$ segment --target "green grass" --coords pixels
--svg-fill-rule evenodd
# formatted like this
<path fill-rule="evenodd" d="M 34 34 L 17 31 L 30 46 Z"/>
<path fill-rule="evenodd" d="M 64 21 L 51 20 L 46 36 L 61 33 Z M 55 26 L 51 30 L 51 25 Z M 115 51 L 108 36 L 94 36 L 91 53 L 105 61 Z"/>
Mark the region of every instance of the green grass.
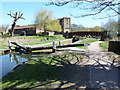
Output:
<path fill-rule="evenodd" d="M 108 50 L 108 42 L 106 41 L 104 41 L 99 44 L 100 46 L 101 47 L 106 50 Z"/>
<path fill-rule="evenodd" d="M 22 38 L 20 39 L 25 38 L 39 39 L 43 39 L 48 38 L 51 40 L 52 39 L 61 39 L 62 37 L 62 35 L 55 35 L 53 36 L 15 36 L 18 38 Z"/>
<path fill-rule="evenodd" d="M 25 45 L 33 45 L 40 44 L 49 43 L 55 41 L 65 40 L 64 36 L 63 38 L 62 35 L 55 35 L 53 36 L 22 36 L 10 37 L 10 39 L 19 40 L 28 38 L 27 39 L 27 40 L 30 39 L 31 41 L 31 39 L 35 41 L 31 43 L 28 42 L 27 44 L 20 43 L 22 44 Z M 0 44 L 0 49 L 4 49 L 7 48 L 7 45 L 5 44 L 6 45 Z M 45 38 L 49 38 L 49 40 L 45 40 Z M 9 40 L 7 39 L 6 38 L 7 41 L 6 42 Z M 3 41 L 0 42 L 1 44 L 2 42 Z M 36 42 L 36 40 L 37 40 L 37 41 Z M 38 42 L 38 40 L 39 40 L 39 41 Z M 42 40 L 42 41 L 41 42 L 41 40 Z"/>
<path fill-rule="evenodd" d="M 4 49 L 8 48 L 8 45 L 0 45 L 0 49 Z"/>
<path fill-rule="evenodd" d="M 82 41 L 78 43 L 92 43 L 98 41 L 98 39 L 90 38 L 88 39 L 82 40 Z M 83 49 L 87 49 L 87 46 L 79 46 L 81 47 L 77 47 Z"/>
<path fill-rule="evenodd" d="M 41 57 L 41 58 L 28 62 L 30 63 L 25 64 L 20 67 L 16 69 L 12 72 L 8 73 L 4 78 L 3 76 L 2 83 L 2 87 L 3 89 L 18 88 L 34 88 L 41 84 L 43 84 L 45 86 L 49 85 L 51 83 L 60 81 L 59 80 L 59 72 L 62 68 L 62 66 L 58 65 L 55 64 L 59 63 L 53 59 L 58 58 L 56 57 L 47 58 L 45 57 Z M 60 59 L 59 59 L 57 60 L 62 60 Z"/>
<path fill-rule="evenodd" d="M 52 83 L 54 84 L 59 83 L 62 81 L 67 80 L 68 80 L 68 84 L 69 82 L 70 81 L 66 78 L 67 79 L 60 78 L 61 74 L 66 75 L 65 77 L 70 76 L 71 75 L 71 71 L 68 70 L 68 66 L 69 68 L 69 69 L 74 67 L 74 68 L 78 69 L 78 66 L 70 64 L 70 62 L 69 61 L 74 58 L 75 59 L 77 60 L 79 56 L 80 59 L 81 58 L 82 58 L 84 54 L 77 54 L 77 56 L 76 58 L 76 53 L 70 53 L 68 52 L 61 54 L 58 56 L 46 57 L 42 57 L 42 56 L 37 59 L 35 59 L 31 61 L 28 63 L 26 63 L 19 67 L 14 70 L 6 75 L 7 76 L 3 77 L 2 82 L 2 88 L 7 90 L 12 89 L 28 88 L 30 89 L 39 87 L 40 89 L 40 87 L 44 88 Z M 85 69 L 86 71 L 85 67 L 81 66 L 83 67 L 79 67 L 81 68 L 81 75 L 85 76 L 86 77 L 85 75 L 88 75 L 88 67 L 86 72 Z M 84 73 L 83 71 L 84 69 Z M 73 71 L 72 73 L 74 73 Z"/>
<path fill-rule="evenodd" d="M 0 49 L 4 49 L 8 48 L 8 45 L 3 45 L 3 41 L 0 41 Z"/>
<path fill-rule="evenodd" d="M 4 35 L 0 35 L 0 38 L 9 38 L 10 36 L 6 34 Z"/>
<path fill-rule="evenodd" d="M 33 36 L 33 37 L 30 36 L 26 38 L 37 38 L 42 39 L 49 38 L 49 40 L 45 40 L 37 42 L 31 43 L 29 43 L 29 45 L 35 45 L 40 44 L 49 43 L 55 41 L 65 40 L 65 38 L 60 35 L 57 36 L 56 34 L 55 36 L 45 37 L 46 36 L 40 37 L 35 36 L 37 37 Z M 27 44 L 23 44 L 23 45 L 27 45 Z"/>

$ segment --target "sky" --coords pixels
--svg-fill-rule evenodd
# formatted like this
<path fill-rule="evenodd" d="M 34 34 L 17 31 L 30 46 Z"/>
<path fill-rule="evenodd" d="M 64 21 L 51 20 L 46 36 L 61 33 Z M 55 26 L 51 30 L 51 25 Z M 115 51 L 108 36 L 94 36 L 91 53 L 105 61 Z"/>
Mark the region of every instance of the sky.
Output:
<path fill-rule="evenodd" d="M 43 0 L 39 2 L 36 1 L 38 0 L 19 0 L 21 1 L 17 0 L 18 1 L 20 2 L 16 2 L 15 0 L 2 0 L 2 2 L 0 4 L 0 12 L 2 12 L 0 16 L 0 25 L 7 24 L 9 24 L 11 26 L 13 19 L 9 16 L 6 14 L 9 13 L 11 10 L 13 13 L 16 12 L 21 11 L 19 12 L 23 13 L 23 16 L 25 19 L 26 20 L 20 19 L 17 21 L 17 25 L 24 25 L 33 24 L 35 19 L 35 16 L 37 12 L 40 12 L 40 10 L 45 9 L 50 10 L 55 18 L 70 17 L 71 19 L 71 23 L 78 24 L 78 25 L 80 24 L 86 27 L 88 27 L 101 26 L 101 25 L 106 23 L 108 21 L 108 17 L 107 19 L 94 19 L 94 16 L 90 17 L 79 18 L 75 18 L 69 14 L 73 14 L 76 15 L 80 13 L 78 12 L 83 12 L 84 14 L 84 11 L 77 8 L 70 7 L 72 6 L 72 4 L 68 4 L 64 6 L 60 7 L 51 5 L 52 6 L 48 6 L 44 4 L 47 2 L 44 1 L 43 3 Z M 102 17 L 102 14 L 101 15 Z"/>

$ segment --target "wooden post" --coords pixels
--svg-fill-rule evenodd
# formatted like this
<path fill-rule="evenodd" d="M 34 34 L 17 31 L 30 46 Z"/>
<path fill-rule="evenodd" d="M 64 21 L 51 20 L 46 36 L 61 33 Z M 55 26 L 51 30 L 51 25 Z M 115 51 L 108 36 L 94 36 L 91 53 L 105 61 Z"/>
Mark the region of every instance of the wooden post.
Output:
<path fill-rule="evenodd" d="M 59 40 L 59 42 L 59 47 L 61 44 Z"/>
<path fill-rule="evenodd" d="M 53 43 L 53 53 L 55 53 L 56 49 L 56 45 L 54 41 Z"/>

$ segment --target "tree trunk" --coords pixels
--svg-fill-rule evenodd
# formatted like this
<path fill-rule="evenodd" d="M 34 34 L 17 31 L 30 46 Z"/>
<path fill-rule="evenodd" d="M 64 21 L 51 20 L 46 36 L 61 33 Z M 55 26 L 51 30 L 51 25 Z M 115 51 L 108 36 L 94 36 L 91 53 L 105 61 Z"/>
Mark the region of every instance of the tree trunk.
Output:
<path fill-rule="evenodd" d="M 14 28 L 16 24 L 15 22 L 17 21 L 14 21 L 12 25 L 11 31 L 11 35 L 13 38 L 14 34 Z"/>

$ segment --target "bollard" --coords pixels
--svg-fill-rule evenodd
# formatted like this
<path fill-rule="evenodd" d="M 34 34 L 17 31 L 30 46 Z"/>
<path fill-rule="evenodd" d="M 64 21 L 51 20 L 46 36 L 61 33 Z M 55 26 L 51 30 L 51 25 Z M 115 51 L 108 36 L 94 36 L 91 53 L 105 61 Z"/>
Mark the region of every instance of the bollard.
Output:
<path fill-rule="evenodd" d="M 51 52 L 55 53 L 56 49 L 56 45 L 54 41 L 53 44 L 53 51 Z"/>
<path fill-rule="evenodd" d="M 59 47 L 61 44 L 59 40 L 59 42 Z"/>
<path fill-rule="evenodd" d="M 90 44 L 88 43 L 84 43 L 84 46 L 90 46 Z"/>

